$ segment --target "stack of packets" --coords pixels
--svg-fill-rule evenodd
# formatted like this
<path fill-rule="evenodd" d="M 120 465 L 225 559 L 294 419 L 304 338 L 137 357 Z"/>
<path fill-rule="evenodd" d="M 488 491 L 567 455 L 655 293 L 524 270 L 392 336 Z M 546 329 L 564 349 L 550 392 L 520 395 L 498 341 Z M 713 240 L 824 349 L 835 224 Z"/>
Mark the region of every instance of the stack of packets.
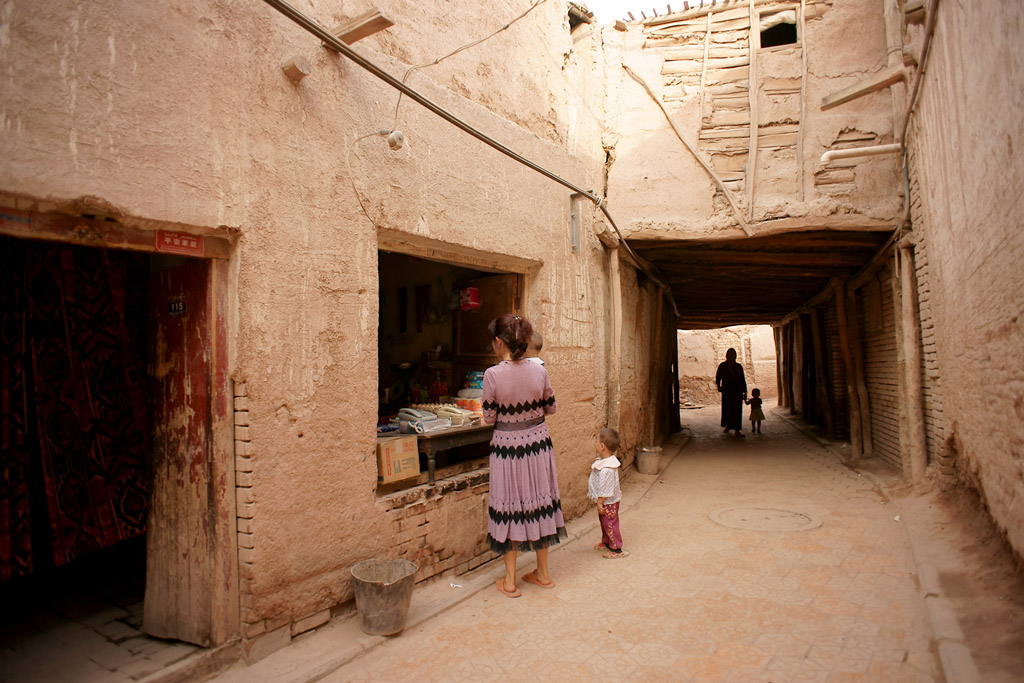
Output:
<path fill-rule="evenodd" d="M 482 386 L 484 373 L 481 371 L 469 371 L 467 375 L 464 388 L 459 391 L 455 399 L 455 403 L 458 407 L 473 411 L 482 415 L 483 410 L 482 403 Z"/>

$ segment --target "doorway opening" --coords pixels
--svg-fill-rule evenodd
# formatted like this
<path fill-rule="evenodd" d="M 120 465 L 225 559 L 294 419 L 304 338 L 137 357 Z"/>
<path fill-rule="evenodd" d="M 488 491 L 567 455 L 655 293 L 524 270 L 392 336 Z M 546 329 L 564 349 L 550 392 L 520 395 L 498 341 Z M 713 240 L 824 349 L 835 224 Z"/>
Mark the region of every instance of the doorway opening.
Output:
<path fill-rule="evenodd" d="M 758 388 L 765 405 L 773 405 L 777 397 L 776 354 L 773 330 L 769 325 L 743 325 L 712 329 L 690 330 L 679 330 L 677 334 L 680 404 L 683 410 L 721 404 L 715 381 L 716 367 L 725 359 L 727 350 L 732 347 L 737 353 L 737 361 L 743 368 L 748 391 Z"/>
<path fill-rule="evenodd" d="M 521 276 L 515 273 L 478 269 L 470 266 L 383 250 L 378 252 L 379 278 L 378 375 L 378 437 L 385 440 L 407 427 L 398 420 L 399 410 L 408 409 L 431 411 L 443 405 L 452 405 L 482 414 L 480 378 L 486 368 L 496 363 L 486 325 L 501 313 L 521 311 Z M 443 427 L 436 432 L 418 436 L 419 474 L 399 481 L 378 484 L 381 494 L 429 482 L 487 466 L 489 431 L 452 440 L 452 447 L 445 447 Z"/>
<path fill-rule="evenodd" d="M 161 274 L 190 268 L 200 308 L 205 308 L 207 290 L 204 260 L 0 236 L 3 348 L 0 357 L 3 440 L 0 487 L 0 602 L 5 605 L 0 630 L 3 668 L 12 681 L 68 676 L 83 677 L 119 674 L 137 678 L 181 660 L 199 649 L 183 635 L 161 633 L 167 640 L 151 637 L 144 623 L 150 578 L 165 568 L 147 548 L 154 526 L 173 526 L 152 514 L 155 442 L 165 421 L 152 374 L 158 345 L 175 355 L 184 350 L 162 337 L 153 306 L 168 306 L 158 284 Z M 196 300 L 188 313 L 183 299 L 173 302 L 181 315 L 196 316 Z M 40 650 L 66 653 L 41 663 Z M 69 648 L 68 639 L 89 647 Z"/>

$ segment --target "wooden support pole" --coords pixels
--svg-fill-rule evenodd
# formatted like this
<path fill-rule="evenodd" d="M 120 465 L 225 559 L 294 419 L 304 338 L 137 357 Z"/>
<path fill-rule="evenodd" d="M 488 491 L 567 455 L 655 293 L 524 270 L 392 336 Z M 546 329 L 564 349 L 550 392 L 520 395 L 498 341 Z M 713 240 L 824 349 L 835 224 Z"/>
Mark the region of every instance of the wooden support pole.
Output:
<path fill-rule="evenodd" d="M 651 410 L 650 443 L 658 443 L 664 423 L 660 418 L 664 411 L 664 403 L 661 399 L 663 395 L 661 390 L 664 376 L 663 372 L 665 358 L 663 336 L 663 315 L 664 295 L 661 289 L 654 287 L 654 295 L 656 299 L 652 323 L 651 348 L 655 356 L 651 361 L 651 371 L 649 379 L 649 403 Z"/>
<path fill-rule="evenodd" d="M 866 376 L 863 346 L 860 331 L 857 297 L 856 291 L 852 288 L 848 288 L 846 294 L 846 310 L 850 349 L 853 360 L 856 382 L 855 387 L 858 400 L 862 441 L 862 448 L 861 457 L 868 458 L 873 457 L 872 434 L 872 426 L 870 408 L 870 397 L 866 382 Z"/>
<path fill-rule="evenodd" d="M 844 361 L 844 371 L 846 387 L 852 457 L 856 459 L 862 457 L 864 452 L 863 439 L 861 424 L 860 403 L 857 395 L 856 370 L 852 357 L 845 289 L 842 284 L 836 284 L 835 302 L 839 336 L 840 351 Z"/>
<path fill-rule="evenodd" d="M 913 481 L 912 460 L 909 438 L 906 388 L 907 384 L 906 375 L 905 336 L 903 330 L 902 301 L 902 287 L 900 273 L 900 263 L 901 253 L 898 247 L 893 252 L 890 271 L 890 287 L 893 304 L 893 320 L 897 362 L 897 384 L 896 388 L 898 408 L 898 436 L 900 451 L 901 468 L 904 478 L 908 481 Z"/>
<path fill-rule="evenodd" d="M 906 72 L 902 64 L 902 55 L 894 55 L 900 62 L 896 65 L 888 67 L 879 73 L 823 98 L 820 107 L 823 112 L 845 103 L 883 89 L 906 79 Z"/>
<path fill-rule="evenodd" d="M 796 150 L 796 155 L 798 166 L 798 201 L 803 202 L 805 198 L 804 177 L 804 167 L 803 146 L 804 130 L 806 126 L 806 84 L 808 67 L 807 62 L 807 44 L 805 24 L 806 0 L 801 0 L 799 11 L 799 38 L 801 46 L 801 59 L 800 100 L 800 118 L 797 129 Z"/>
<path fill-rule="evenodd" d="M 699 107 L 698 114 L 699 118 L 698 125 L 698 130 L 702 129 L 704 110 L 706 79 L 710 45 L 711 23 L 712 12 L 707 13 L 706 29 L 704 38 L 703 55 L 700 84 L 699 99 Z"/>
<path fill-rule="evenodd" d="M 906 370 L 904 390 L 907 404 L 906 412 L 912 481 L 916 483 L 922 481 L 926 470 L 928 457 L 923 404 L 920 335 L 920 323 L 917 311 L 916 275 L 914 267 L 913 249 L 908 244 L 900 247 L 901 256 L 900 263 L 901 278 L 902 320 L 903 343 Z"/>
<path fill-rule="evenodd" d="M 779 326 L 773 326 L 773 332 L 776 354 L 776 369 L 777 391 L 777 403 L 780 407 L 784 404 L 783 391 L 782 360 L 782 347 L 781 338 L 782 328 Z"/>
<path fill-rule="evenodd" d="M 624 63 L 623 68 L 632 79 L 642 86 L 661 111 L 678 138 L 690 152 L 709 175 L 718 188 L 726 198 L 731 207 L 738 222 L 745 233 L 749 236 L 753 235 L 752 231 L 736 203 L 732 194 L 711 166 L 709 162 L 705 160 L 696 147 L 685 138 L 676 126 L 660 101 L 646 82 Z"/>
<path fill-rule="evenodd" d="M 331 33 L 343 42 L 350 45 L 364 38 L 391 27 L 395 23 L 386 17 L 378 9 L 371 9 L 366 12 L 343 23 L 334 28 Z M 335 49 L 324 43 L 325 48 Z"/>
<path fill-rule="evenodd" d="M 887 66 L 891 69 L 903 69 L 905 65 L 905 56 L 903 48 L 903 14 L 900 9 L 900 0 L 884 0 L 884 16 L 887 50 Z M 891 85 L 892 104 L 894 128 L 894 142 L 901 142 L 898 131 L 903 131 L 903 123 L 906 116 L 907 103 L 906 82 L 898 81 Z"/>
<path fill-rule="evenodd" d="M 611 320 L 611 334 L 609 372 L 607 419 L 609 426 L 618 429 L 620 413 L 621 349 L 622 317 L 622 296 L 620 274 L 620 248 L 608 249 L 609 269 Z"/>
<path fill-rule="evenodd" d="M 823 417 L 823 421 L 826 434 L 831 438 L 835 438 L 835 430 L 834 419 L 829 399 L 828 382 L 828 365 L 826 361 L 825 350 L 822 334 L 822 318 L 818 308 L 811 308 L 810 313 L 810 322 L 814 357 L 815 379 L 815 393 L 816 401 Z"/>
<path fill-rule="evenodd" d="M 804 363 L 807 359 L 804 355 L 804 323 L 798 314 L 791 326 L 793 330 L 793 337 L 790 342 L 793 349 L 793 409 L 789 412 L 794 415 L 799 414 L 803 417 L 806 403 L 804 399 Z"/>
<path fill-rule="evenodd" d="M 749 3 L 750 28 L 748 32 L 749 65 L 748 88 L 750 127 L 748 153 L 746 165 L 745 185 L 747 204 L 747 221 L 753 221 L 754 207 L 754 193 L 756 176 L 758 140 L 758 90 L 757 67 L 757 51 L 760 46 L 760 33 L 757 29 L 757 11 L 753 2 Z"/>
<path fill-rule="evenodd" d="M 792 322 L 785 324 L 782 330 L 783 349 L 784 359 L 783 371 L 784 393 L 784 407 L 793 412 L 793 359 L 792 348 L 793 326 Z"/>

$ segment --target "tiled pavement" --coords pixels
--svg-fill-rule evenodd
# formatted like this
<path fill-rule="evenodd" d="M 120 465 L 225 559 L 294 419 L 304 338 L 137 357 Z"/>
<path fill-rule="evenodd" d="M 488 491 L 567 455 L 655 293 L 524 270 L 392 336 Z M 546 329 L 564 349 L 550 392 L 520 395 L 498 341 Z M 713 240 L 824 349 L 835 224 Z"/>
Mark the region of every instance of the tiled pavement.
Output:
<path fill-rule="evenodd" d="M 356 619 L 340 620 L 258 663 L 226 671 L 219 681 L 479 681 L 591 680 L 766 681 L 944 681 L 907 536 L 895 510 L 872 481 L 841 464 L 837 454 L 806 438 L 787 423 L 769 416 L 764 435 L 724 436 L 717 427 L 717 407 L 684 412 L 684 424 L 692 426 L 693 441 L 680 451 L 678 442 L 666 444 L 660 477 L 632 474 L 624 488 L 622 532 L 631 557 L 606 561 L 592 548 L 601 536 L 593 514 L 569 523 L 570 540 L 552 553 L 553 591 L 522 583 L 522 598 L 506 599 L 493 586 L 499 567 L 418 587 L 405 632 L 388 639 L 359 634 Z M 532 554 L 520 559 L 520 576 L 531 568 Z"/>
<path fill-rule="evenodd" d="M 16 595 L 6 592 L 0 622 L 0 680 L 5 683 L 74 682 L 129 683 L 163 671 L 169 666 L 201 651 L 197 646 L 149 637 L 141 632 L 142 606 L 141 567 L 137 564 L 145 549 L 136 542 L 129 542 L 106 553 L 106 558 L 82 562 L 75 568 L 60 568 L 44 581 L 26 583 Z"/>
<path fill-rule="evenodd" d="M 352 612 L 294 640 L 291 645 L 249 666 L 239 663 L 215 678 L 223 683 L 334 681 L 561 680 L 796 681 L 944 681 L 1015 680 L 1012 673 L 998 677 L 979 676 L 958 627 L 951 600 L 942 599 L 935 578 L 918 577 L 904 521 L 874 481 L 898 482 L 895 471 L 862 475 L 842 465 L 839 455 L 800 434 L 777 412 L 770 412 L 764 435 L 741 439 L 719 434 L 716 407 L 683 412 L 692 440 L 678 434 L 665 445 L 661 476 L 630 475 L 623 485 L 623 532 L 631 557 L 605 561 L 593 548 L 599 537 L 595 513 L 569 522 L 570 539 L 552 553 L 552 570 L 559 585 L 551 591 L 523 583 L 521 599 L 506 599 L 493 588 L 501 566 L 486 566 L 470 574 L 417 586 L 405 632 L 392 638 L 365 636 Z M 142 681 L 149 683 L 207 679 L 207 672 L 238 655 L 231 646 L 212 651 L 146 637 L 138 632 L 141 603 L 129 594 L 82 600 L 56 594 L 42 600 L 33 617 L 15 627 L 0 625 L 0 681 Z M 520 576 L 532 568 L 532 554 L 520 559 Z"/>

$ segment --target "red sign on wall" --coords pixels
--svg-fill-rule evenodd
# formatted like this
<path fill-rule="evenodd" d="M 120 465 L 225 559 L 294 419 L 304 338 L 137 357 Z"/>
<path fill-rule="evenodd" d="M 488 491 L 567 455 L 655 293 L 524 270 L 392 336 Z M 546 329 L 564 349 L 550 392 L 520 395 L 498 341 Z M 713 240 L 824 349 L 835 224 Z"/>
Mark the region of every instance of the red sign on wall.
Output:
<path fill-rule="evenodd" d="M 204 238 L 200 236 L 183 233 L 157 230 L 155 246 L 157 251 L 189 256 L 204 256 Z"/>

